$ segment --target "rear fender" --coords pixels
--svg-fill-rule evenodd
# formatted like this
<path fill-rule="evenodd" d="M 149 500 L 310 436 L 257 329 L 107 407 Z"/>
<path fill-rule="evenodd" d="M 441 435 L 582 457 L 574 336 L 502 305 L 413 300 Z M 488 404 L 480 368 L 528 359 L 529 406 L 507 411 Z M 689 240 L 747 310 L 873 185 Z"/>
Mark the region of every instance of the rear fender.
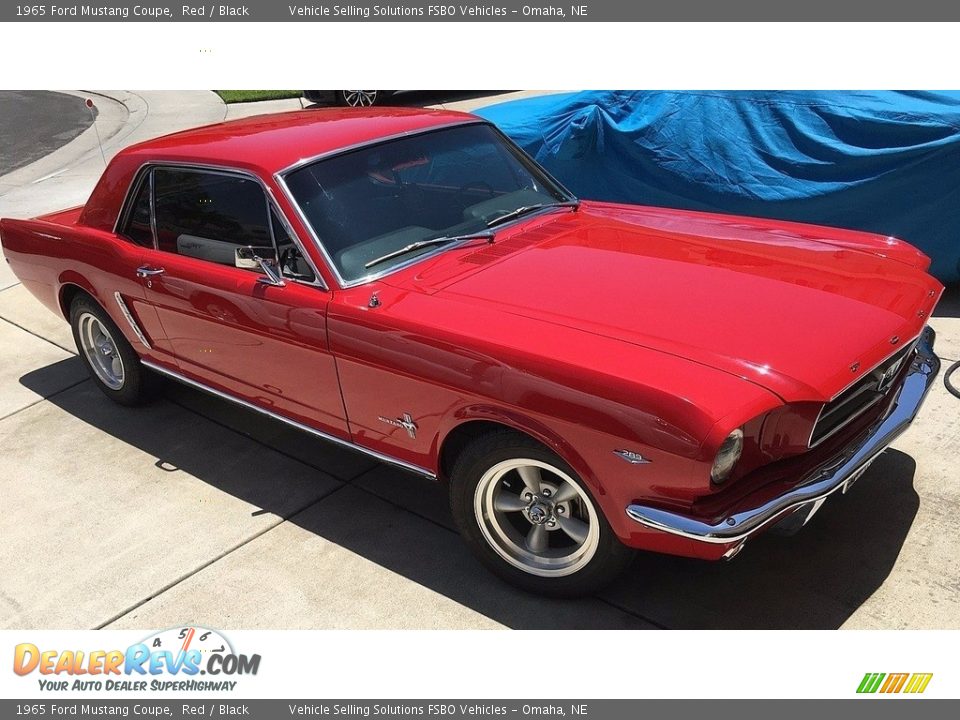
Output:
<path fill-rule="evenodd" d="M 100 306 L 105 308 L 106 304 L 94 287 L 84 276 L 74 270 L 63 270 L 59 277 L 58 308 L 61 315 L 69 322 L 70 316 L 70 303 L 72 299 L 72 293 L 76 288 L 91 296 Z"/>

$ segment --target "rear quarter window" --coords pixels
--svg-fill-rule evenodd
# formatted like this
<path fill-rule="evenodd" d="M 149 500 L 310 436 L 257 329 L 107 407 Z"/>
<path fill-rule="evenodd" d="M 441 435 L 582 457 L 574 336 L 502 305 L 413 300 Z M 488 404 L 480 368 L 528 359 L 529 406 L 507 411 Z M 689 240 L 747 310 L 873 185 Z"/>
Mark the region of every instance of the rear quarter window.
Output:
<path fill-rule="evenodd" d="M 136 193 L 121 234 L 138 245 L 146 247 L 153 247 L 154 243 L 153 231 L 151 225 L 150 174 L 145 172 L 138 182 Z"/>

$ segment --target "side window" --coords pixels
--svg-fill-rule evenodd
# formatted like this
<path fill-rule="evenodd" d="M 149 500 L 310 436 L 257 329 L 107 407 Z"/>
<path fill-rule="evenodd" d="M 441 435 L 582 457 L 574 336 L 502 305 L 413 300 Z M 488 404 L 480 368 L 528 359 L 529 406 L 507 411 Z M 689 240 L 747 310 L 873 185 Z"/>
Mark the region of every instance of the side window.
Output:
<path fill-rule="evenodd" d="M 126 223 L 121 234 L 137 244 L 146 247 L 153 247 L 154 243 L 151 221 L 150 192 L 150 173 L 147 172 L 140 178 L 136 196 L 130 209 Z"/>
<path fill-rule="evenodd" d="M 265 257 L 274 257 L 266 198 L 260 185 L 253 180 L 225 173 L 159 167 L 154 169 L 155 222 L 159 249 L 165 251 L 231 266 L 235 265 L 236 249 L 253 245 Z"/>
<path fill-rule="evenodd" d="M 279 265 L 281 273 L 284 277 L 311 282 L 315 281 L 316 277 L 308 261 L 304 259 L 299 247 L 293 240 L 274 210 L 271 208 L 270 214 L 276 246 L 279 258 Z"/>

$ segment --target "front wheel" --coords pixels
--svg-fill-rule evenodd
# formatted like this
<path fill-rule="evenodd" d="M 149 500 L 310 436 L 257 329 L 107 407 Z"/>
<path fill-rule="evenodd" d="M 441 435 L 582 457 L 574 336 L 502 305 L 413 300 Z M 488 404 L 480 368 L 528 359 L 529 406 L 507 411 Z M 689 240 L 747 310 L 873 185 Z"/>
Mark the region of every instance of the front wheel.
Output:
<path fill-rule="evenodd" d="M 456 524 L 467 543 L 482 562 L 500 577 L 528 591 L 555 596 L 576 596 L 595 592 L 622 572 L 632 557 L 632 551 L 621 544 L 575 473 L 562 459 L 532 439 L 510 432 L 499 432 L 482 437 L 464 450 L 455 463 L 451 473 L 451 507 Z"/>

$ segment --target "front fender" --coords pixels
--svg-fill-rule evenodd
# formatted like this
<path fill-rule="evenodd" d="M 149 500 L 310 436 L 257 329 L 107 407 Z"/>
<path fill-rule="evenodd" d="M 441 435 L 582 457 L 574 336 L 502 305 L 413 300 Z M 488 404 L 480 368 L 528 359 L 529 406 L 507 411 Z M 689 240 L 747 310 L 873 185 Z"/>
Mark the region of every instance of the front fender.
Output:
<path fill-rule="evenodd" d="M 517 410 L 490 404 L 474 404 L 456 409 L 442 420 L 435 441 L 435 447 L 438 458 L 442 455 L 446 442 L 471 423 L 489 423 L 527 435 L 549 448 L 568 464 L 597 494 L 603 494 L 604 490 L 601 480 L 592 470 L 590 465 L 574 445 L 569 442 L 547 422 Z"/>

